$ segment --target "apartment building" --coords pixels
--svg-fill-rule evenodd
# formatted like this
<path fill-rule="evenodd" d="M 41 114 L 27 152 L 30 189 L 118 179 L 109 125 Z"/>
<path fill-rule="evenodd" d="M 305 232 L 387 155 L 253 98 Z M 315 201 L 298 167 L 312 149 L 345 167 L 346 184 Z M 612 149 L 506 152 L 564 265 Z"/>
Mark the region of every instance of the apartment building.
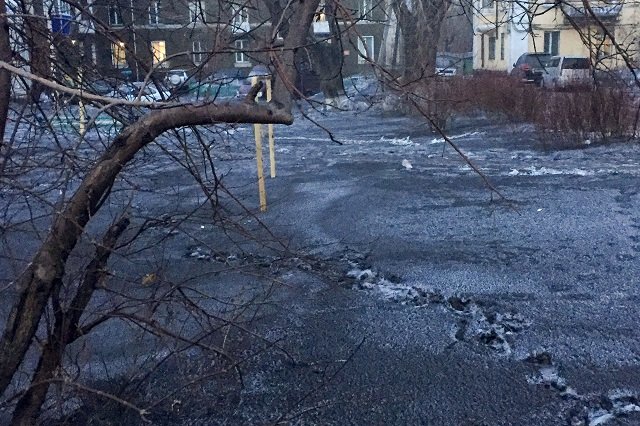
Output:
<path fill-rule="evenodd" d="M 252 0 L 240 3 L 205 0 L 83 0 L 73 7 L 64 0 L 45 0 L 44 14 L 50 16 L 50 27 L 58 46 L 81 57 L 81 61 L 105 75 L 124 75 L 140 81 L 151 68 L 158 71 L 180 68 L 191 70 L 201 69 L 205 74 L 221 69 L 235 68 L 247 71 L 255 64 L 267 61 L 266 54 L 262 52 L 265 47 L 277 45 L 281 41 L 280 34 L 274 34 L 268 13 L 260 0 Z M 375 60 L 381 41 L 384 25 L 384 13 L 374 0 L 354 0 L 340 21 L 340 26 L 345 29 L 341 44 L 345 75 L 370 70 L 367 58 Z M 329 23 L 322 3 L 313 21 L 313 33 L 319 42 L 329 43 Z"/>
<path fill-rule="evenodd" d="M 474 37 L 473 44 L 473 61 L 475 70 L 511 71 L 514 63 L 521 54 L 529 52 L 543 52 L 555 55 L 590 57 L 598 68 L 617 68 L 625 65 L 620 56 L 613 47 L 613 40 L 628 51 L 636 62 L 640 59 L 638 55 L 640 44 L 640 6 L 635 2 L 621 0 L 591 2 L 591 8 L 597 20 L 585 10 L 582 2 L 576 1 L 563 2 L 545 1 L 524 3 L 500 0 L 480 0 L 473 18 Z M 607 36 L 597 21 L 603 23 L 613 38 Z"/>

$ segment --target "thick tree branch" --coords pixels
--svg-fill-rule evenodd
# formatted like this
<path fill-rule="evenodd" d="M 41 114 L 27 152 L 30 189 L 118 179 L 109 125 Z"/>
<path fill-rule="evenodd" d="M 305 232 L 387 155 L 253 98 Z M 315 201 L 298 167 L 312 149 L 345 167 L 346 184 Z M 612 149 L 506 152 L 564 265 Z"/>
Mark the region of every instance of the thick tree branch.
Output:
<path fill-rule="evenodd" d="M 18 295 L 7 320 L 0 343 L 0 394 L 5 392 L 31 343 L 51 293 L 55 286 L 60 285 L 65 271 L 65 263 L 91 217 L 95 215 L 102 201 L 122 169 L 141 149 L 167 130 L 184 126 L 220 123 L 264 123 L 291 124 L 293 120 L 290 112 L 268 106 L 244 103 L 218 105 L 210 104 L 197 106 L 185 105 L 152 111 L 135 123 L 123 129 L 85 177 L 80 186 L 54 222 L 47 236 L 32 261 L 15 283 Z"/>

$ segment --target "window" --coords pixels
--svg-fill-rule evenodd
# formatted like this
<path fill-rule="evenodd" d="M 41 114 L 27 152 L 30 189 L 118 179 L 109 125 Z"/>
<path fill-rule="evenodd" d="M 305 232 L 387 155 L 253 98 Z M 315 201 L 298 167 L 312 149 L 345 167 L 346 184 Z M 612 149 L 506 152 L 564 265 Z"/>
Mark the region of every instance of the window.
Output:
<path fill-rule="evenodd" d="M 372 18 L 372 1 L 374 0 L 360 0 L 360 9 L 359 11 L 361 20 L 362 19 L 367 20 Z"/>
<path fill-rule="evenodd" d="M 71 9 L 70 5 L 63 0 L 55 0 L 53 3 L 52 13 L 55 14 L 71 15 Z"/>
<path fill-rule="evenodd" d="M 374 60 L 374 36 L 363 36 L 358 38 L 358 53 L 359 51 L 358 60 L 358 64 L 364 64 Z"/>
<path fill-rule="evenodd" d="M 154 25 L 156 25 L 160 23 L 160 5 L 159 1 L 152 1 L 150 5 L 149 6 L 149 24 Z"/>
<path fill-rule="evenodd" d="M 122 26 L 123 24 L 122 15 L 120 7 L 117 5 L 110 5 L 109 8 L 109 22 L 111 26 Z"/>
<path fill-rule="evenodd" d="M 162 67 L 167 66 L 166 57 L 166 42 L 163 40 L 156 41 L 151 41 L 151 49 L 153 60 L 153 65 Z"/>
<path fill-rule="evenodd" d="M 199 41 L 193 41 L 192 44 L 192 54 L 194 64 L 198 64 L 202 63 L 203 59 L 203 54 L 202 43 Z"/>
<path fill-rule="evenodd" d="M 232 22 L 235 27 L 240 27 L 244 24 L 249 22 L 248 10 L 245 8 L 241 8 L 237 6 L 232 6 Z"/>
<path fill-rule="evenodd" d="M 481 63 L 481 68 L 484 68 L 485 66 L 485 33 L 481 34 L 481 41 L 480 45 L 481 51 L 480 55 Z"/>
<path fill-rule="evenodd" d="M 559 43 L 560 31 L 548 31 L 544 33 L 544 52 L 554 56 L 558 55 L 559 51 Z"/>
<path fill-rule="evenodd" d="M 238 63 L 243 63 L 247 62 L 247 59 L 245 55 L 244 51 L 246 44 L 246 40 L 236 40 L 235 43 L 235 62 Z"/>
<path fill-rule="evenodd" d="M 494 36 L 489 36 L 488 41 L 488 59 L 491 60 L 495 60 L 496 56 L 496 37 Z"/>
<path fill-rule="evenodd" d="M 482 8 L 490 8 L 494 6 L 494 0 L 481 0 L 481 4 Z"/>
<path fill-rule="evenodd" d="M 205 16 L 205 11 L 204 4 L 200 1 L 190 1 L 189 4 L 189 16 L 190 22 L 195 23 L 199 21 L 204 22 L 206 21 Z"/>
<path fill-rule="evenodd" d="M 504 60 L 505 58 L 505 34 L 503 31 L 500 36 L 500 60 Z"/>
<path fill-rule="evenodd" d="M 111 43 L 111 49 L 112 63 L 114 67 L 120 68 L 124 68 L 127 66 L 126 57 L 126 51 L 124 42 Z"/>

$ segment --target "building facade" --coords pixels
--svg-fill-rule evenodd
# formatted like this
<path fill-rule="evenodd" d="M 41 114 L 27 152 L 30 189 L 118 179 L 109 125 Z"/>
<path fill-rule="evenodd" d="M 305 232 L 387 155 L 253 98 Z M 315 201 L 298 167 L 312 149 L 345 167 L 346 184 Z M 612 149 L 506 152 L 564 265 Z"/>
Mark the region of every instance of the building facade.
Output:
<path fill-rule="evenodd" d="M 599 69 L 614 69 L 625 66 L 622 56 L 614 47 L 614 41 L 625 50 L 638 66 L 640 41 L 640 4 L 622 1 L 606 2 L 592 2 L 592 10 L 597 19 L 584 10 L 582 2 L 566 2 L 526 3 L 506 1 L 480 0 L 473 18 L 474 35 L 473 44 L 473 61 L 475 70 L 510 71 L 519 56 L 525 53 L 542 52 L 554 55 L 588 57 Z M 604 25 L 607 31 L 603 31 L 598 21 Z"/>
<path fill-rule="evenodd" d="M 45 0 L 43 11 L 48 19 L 56 49 L 66 45 L 65 50 L 77 55 L 80 61 L 104 75 L 126 76 L 134 80 L 142 80 L 149 71 L 161 72 L 172 69 L 183 69 L 210 74 L 217 70 L 234 68 L 246 72 L 255 64 L 269 62 L 265 49 L 278 45 L 282 40 L 279 33 L 274 34 L 269 14 L 262 1 L 254 0 L 240 3 L 203 0 L 84 0 L 72 6 L 64 0 Z M 344 31 L 341 42 L 344 74 L 351 74 L 371 70 L 368 59 L 375 60 L 381 42 L 384 24 L 384 14 L 373 0 L 354 0 L 338 24 Z M 327 18 L 322 3 L 313 22 L 313 31 L 319 43 L 331 43 Z"/>

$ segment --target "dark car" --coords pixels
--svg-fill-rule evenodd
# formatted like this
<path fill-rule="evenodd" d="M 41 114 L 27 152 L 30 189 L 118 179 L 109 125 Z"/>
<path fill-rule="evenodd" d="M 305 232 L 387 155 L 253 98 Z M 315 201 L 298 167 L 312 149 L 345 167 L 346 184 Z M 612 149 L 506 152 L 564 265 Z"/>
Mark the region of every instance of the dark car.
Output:
<path fill-rule="evenodd" d="M 524 83 L 530 83 L 538 85 L 542 85 L 543 76 L 547 62 L 551 59 L 551 55 L 544 53 L 525 53 L 518 58 L 510 74 L 512 76 L 517 78 Z"/>

